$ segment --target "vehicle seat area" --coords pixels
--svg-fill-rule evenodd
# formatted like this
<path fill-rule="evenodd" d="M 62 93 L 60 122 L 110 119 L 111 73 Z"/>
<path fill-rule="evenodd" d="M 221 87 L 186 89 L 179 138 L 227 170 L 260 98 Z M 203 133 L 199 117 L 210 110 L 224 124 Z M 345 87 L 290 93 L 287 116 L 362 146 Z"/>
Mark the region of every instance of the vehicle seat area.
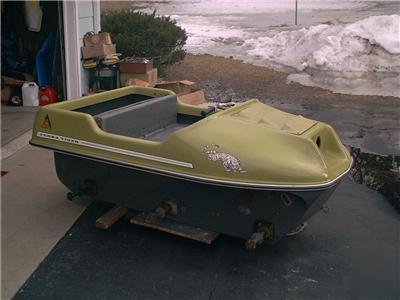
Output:
<path fill-rule="evenodd" d="M 155 140 L 161 140 L 165 138 L 167 134 L 162 134 L 164 128 L 168 133 L 172 133 L 171 128 L 176 130 L 184 126 L 177 125 L 177 99 L 175 94 L 166 96 L 143 101 L 115 109 L 104 112 L 94 116 L 96 121 L 100 128 L 107 132 L 131 137 L 142 138 L 151 137 L 152 133 L 156 133 L 154 139 L 148 138 L 146 139 Z"/>

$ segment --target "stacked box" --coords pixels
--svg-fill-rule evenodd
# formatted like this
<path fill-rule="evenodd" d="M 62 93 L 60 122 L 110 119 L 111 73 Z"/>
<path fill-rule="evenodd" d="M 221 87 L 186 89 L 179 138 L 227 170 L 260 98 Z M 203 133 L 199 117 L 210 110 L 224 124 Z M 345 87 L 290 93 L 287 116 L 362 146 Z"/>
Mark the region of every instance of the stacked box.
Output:
<path fill-rule="evenodd" d="M 154 87 L 157 81 L 158 75 L 157 68 L 153 68 L 153 59 L 149 59 L 142 57 L 127 57 L 121 61 L 119 65 L 120 75 L 120 80 L 121 84 L 125 86 L 135 84 L 138 80 L 146 82 L 150 87 Z M 143 82 L 139 85 L 143 86 Z"/>
<path fill-rule="evenodd" d="M 126 73 L 143 74 L 153 69 L 153 59 L 139 58 L 126 58 L 121 61 L 119 65 L 121 74 L 122 73 Z"/>
<path fill-rule="evenodd" d="M 114 44 L 97 44 L 95 45 L 83 46 L 81 49 L 83 58 L 88 59 L 88 58 L 99 57 L 110 55 L 116 53 L 116 45 Z"/>
<path fill-rule="evenodd" d="M 129 85 L 129 82 L 133 82 L 134 81 L 129 79 L 139 79 L 144 81 L 148 83 L 150 87 L 154 87 L 157 81 L 158 75 L 158 73 L 157 68 L 152 68 L 152 69 L 144 73 L 124 73 L 120 71 L 120 81 L 123 86 Z"/>

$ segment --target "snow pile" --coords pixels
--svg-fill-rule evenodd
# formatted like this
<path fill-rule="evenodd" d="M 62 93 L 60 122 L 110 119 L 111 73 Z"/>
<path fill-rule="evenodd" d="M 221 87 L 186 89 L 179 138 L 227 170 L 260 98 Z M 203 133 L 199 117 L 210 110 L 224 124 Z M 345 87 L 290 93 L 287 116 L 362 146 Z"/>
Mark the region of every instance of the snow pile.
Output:
<path fill-rule="evenodd" d="M 189 53 L 200 54 L 208 53 L 217 54 L 210 51 L 217 44 L 228 44 L 238 42 L 240 42 L 240 38 L 236 38 L 244 35 L 244 31 L 240 28 L 229 27 L 212 21 L 214 20 L 203 16 L 197 16 L 183 15 L 184 16 L 173 15 L 169 16 L 178 21 L 178 25 L 182 26 L 186 31 L 188 35 L 188 39 L 185 48 Z M 223 55 L 222 53 L 218 53 L 219 55 Z"/>
<path fill-rule="evenodd" d="M 148 6 L 147 11 L 151 13 L 155 8 L 161 14 L 199 15 L 199 13 L 203 15 L 227 15 L 250 14 L 271 13 L 292 12 L 295 7 L 295 0 L 248 0 L 244 1 L 232 0 L 181 0 L 159 1 L 155 0 L 153 1 L 142 1 Z M 299 0 L 298 9 L 302 11 L 311 10 L 326 10 L 355 9 L 364 8 L 370 0 L 355 1 L 343 0 Z"/>
<path fill-rule="evenodd" d="M 390 16 L 373 16 L 349 25 L 335 25 L 323 24 L 290 31 L 269 31 L 266 36 L 247 40 L 243 45 L 248 57 L 253 62 L 260 60 L 270 61 L 292 67 L 300 71 L 310 68 L 320 70 L 340 72 L 400 72 L 400 41 L 399 33 L 400 15 Z"/>
<path fill-rule="evenodd" d="M 393 54 L 400 54 L 400 15 L 393 15 L 389 16 L 373 16 L 363 20 L 349 25 L 344 29 L 353 34 L 362 38 L 369 40 L 370 43 L 379 45 L 383 48 L 389 52 Z"/>

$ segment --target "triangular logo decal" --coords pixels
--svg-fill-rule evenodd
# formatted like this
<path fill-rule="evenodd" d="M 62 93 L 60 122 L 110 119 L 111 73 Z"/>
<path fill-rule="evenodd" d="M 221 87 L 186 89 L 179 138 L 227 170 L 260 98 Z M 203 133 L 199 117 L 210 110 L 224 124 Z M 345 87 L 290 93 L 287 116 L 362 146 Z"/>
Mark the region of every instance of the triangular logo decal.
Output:
<path fill-rule="evenodd" d="M 42 123 L 42 127 L 51 129 L 51 124 L 50 119 L 48 115 L 46 115 L 46 117 L 44 119 Z"/>

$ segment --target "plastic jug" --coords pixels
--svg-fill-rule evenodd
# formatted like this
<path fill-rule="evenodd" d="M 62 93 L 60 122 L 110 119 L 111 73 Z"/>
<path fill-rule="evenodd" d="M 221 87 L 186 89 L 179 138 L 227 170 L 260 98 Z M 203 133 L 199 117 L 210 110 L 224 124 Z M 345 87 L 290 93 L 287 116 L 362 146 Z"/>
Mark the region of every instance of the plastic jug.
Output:
<path fill-rule="evenodd" d="M 22 94 L 23 106 L 38 106 L 39 104 L 39 94 L 38 96 L 39 89 L 38 85 L 34 82 L 27 82 L 23 84 L 22 89 Z"/>
<path fill-rule="evenodd" d="M 28 30 L 35 32 L 40 32 L 41 28 L 43 13 L 41 9 L 39 1 L 35 0 L 37 1 L 25 1 L 23 9 L 24 14 L 27 27 Z"/>

